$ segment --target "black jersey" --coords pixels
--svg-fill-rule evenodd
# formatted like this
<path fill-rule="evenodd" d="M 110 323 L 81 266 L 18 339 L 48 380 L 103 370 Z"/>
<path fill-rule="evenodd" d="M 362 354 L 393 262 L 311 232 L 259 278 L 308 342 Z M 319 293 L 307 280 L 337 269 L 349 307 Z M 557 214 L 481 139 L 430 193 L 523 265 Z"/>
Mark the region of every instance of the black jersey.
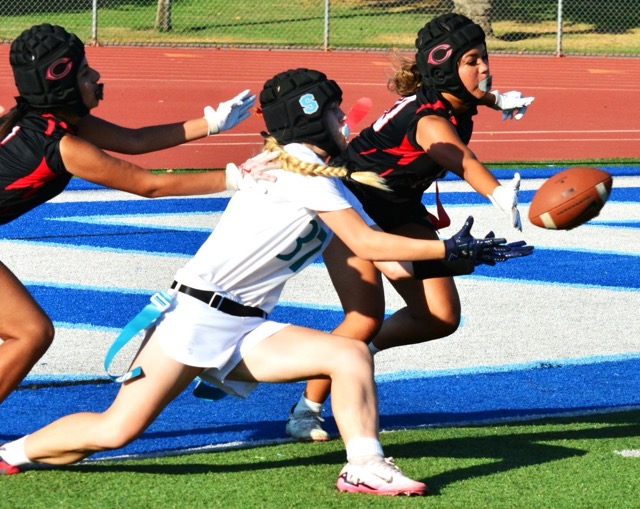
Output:
<path fill-rule="evenodd" d="M 426 210 L 421 201 L 423 193 L 436 179 L 444 176 L 447 170 L 434 162 L 416 142 L 417 122 L 424 116 L 437 115 L 448 120 L 453 125 L 462 141 L 466 144 L 470 141 L 473 128 L 473 116 L 478 112 L 474 106 L 462 115 L 453 115 L 448 102 L 437 92 L 422 88 L 417 94 L 401 98 L 369 127 L 365 128 L 359 135 L 351 141 L 343 157 L 347 165 L 355 171 L 360 170 L 374 171 L 385 178 L 392 191 L 388 192 L 347 180 L 346 184 L 362 203 L 365 210 L 380 227 L 388 231 L 408 222 L 428 223 Z"/>
<path fill-rule="evenodd" d="M 5 224 L 61 193 L 69 182 L 72 176 L 66 169 L 60 155 L 59 144 L 61 137 L 70 132 L 68 125 L 51 115 L 29 112 L 19 121 L 10 134 L 0 141 L 0 224 Z"/>

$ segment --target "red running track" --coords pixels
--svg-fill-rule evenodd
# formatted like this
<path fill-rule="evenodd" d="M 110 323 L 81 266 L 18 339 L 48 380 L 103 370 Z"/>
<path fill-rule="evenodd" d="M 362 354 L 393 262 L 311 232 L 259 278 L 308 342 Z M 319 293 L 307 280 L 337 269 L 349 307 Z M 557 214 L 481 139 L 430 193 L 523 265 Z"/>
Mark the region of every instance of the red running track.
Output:
<path fill-rule="evenodd" d="M 640 159 L 640 58 L 612 58 L 494 55 L 490 59 L 495 88 L 504 91 L 516 89 L 537 98 L 521 121 L 501 121 L 500 113 L 484 108 L 476 118 L 474 136 L 470 145 L 480 159 L 485 162 L 631 158 Z M 105 88 L 105 101 L 94 113 L 110 121 L 133 127 L 157 123 L 168 123 L 198 116 L 206 104 L 214 106 L 247 88 L 257 93 L 266 79 L 276 73 L 294 67 L 311 67 L 323 71 L 340 84 L 344 91 L 344 110 L 362 95 L 373 99 L 373 111 L 361 122 L 361 127 L 370 123 L 397 98 L 385 88 L 387 77 L 392 71 L 392 53 L 362 52 L 272 51 L 264 50 L 122 47 L 87 47 L 89 63 L 101 73 Z M 222 167 L 229 161 L 240 162 L 258 151 L 261 145 L 259 133 L 264 127 L 261 119 L 254 116 L 231 131 L 160 152 L 127 158 L 145 167 L 154 168 L 195 168 Z M 0 105 L 8 108 L 14 104 L 15 89 L 8 60 L 8 44 L 0 46 Z"/>

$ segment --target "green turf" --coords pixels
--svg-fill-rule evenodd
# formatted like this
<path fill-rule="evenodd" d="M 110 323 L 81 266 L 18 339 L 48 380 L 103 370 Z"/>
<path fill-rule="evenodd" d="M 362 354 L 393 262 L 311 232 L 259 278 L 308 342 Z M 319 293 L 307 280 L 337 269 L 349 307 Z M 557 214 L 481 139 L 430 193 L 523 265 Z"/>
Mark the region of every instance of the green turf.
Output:
<path fill-rule="evenodd" d="M 315 444 L 285 444 L 182 456 L 79 465 L 57 470 L 33 471 L 0 479 L 0 508 L 192 508 L 217 507 L 229 509 L 262 508 L 282 509 L 315 507 L 382 508 L 399 507 L 426 508 L 548 508 L 552 509 L 599 508 L 640 508 L 640 458 L 621 456 L 614 451 L 640 449 L 640 410 L 621 413 L 485 426 L 433 428 L 383 433 L 382 440 L 386 453 L 394 457 L 408 475 L 426 482 L 433 493 L 427 498 L 392 498 L 338 493 L 334 486 L 336 476 L 345 459 L 341 440 Z"/>

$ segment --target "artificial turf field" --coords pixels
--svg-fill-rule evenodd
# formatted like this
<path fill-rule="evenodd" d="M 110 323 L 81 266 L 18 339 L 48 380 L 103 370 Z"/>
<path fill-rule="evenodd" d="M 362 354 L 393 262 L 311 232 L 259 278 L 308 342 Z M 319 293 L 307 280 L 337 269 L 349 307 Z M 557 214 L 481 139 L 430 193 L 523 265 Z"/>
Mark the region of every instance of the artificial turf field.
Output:
<path fill-rule="evenodd" d="M 228 398 L 217 403 L 198 402 L 188 392 L 172 403 L 145 435 L 122 451 L 100 455 L 100 461 L 52 471 L 36 471 L 0 479 L 0 507 L 345 507 L 407 505 L 415 507 L 639 507 L 638 470 L 640 387 L 640 317 L 637 311 L 640 304 L 640 184 L 638 167 L 612 166 L 615 188 L 601 215 L 589 224 L 570 232 L 547 232 L 525 224 L 524 238 L 536 247 L 535 255 L 494 268 L 478 268 L 475 274 L 458 280 L 463 306 L 463 327 L 446 340 L 384 352 L 376 357 L 381 414 L 385 452 L 394 457 L 407 474 L 426 482 L 432 493 L 427 499 L 392 499 L 337 493 L 333 485 L 345 459 L 341 440 L 320 444 L 288 443 L 283 432 L 288 409 L 301 390 L 301 385 L 263 386 L 245 402 Z M 169 285 L 174 272 L 202 242 L 226 203 L 224 198 L 141 200 L 77 184 L 58 198 L 0 229 L 2 259 L 22 279 L 57 324 L 57 339 L 22 387 L 0 406 L 0 441 L 13 440 L 68 412 L 105 409 L 117 388 L 106 382 L 102 364 L 106 350 L 120 328 L 147 302 L 150 294 Z M 320 261 L 292 280 L 273 318 L 330 330 L 341 317 L 339 306 Z M 478 233 L 493 229 L 504 236 L 505 219 L 458 182 L 445 181 L 440 189 L 455 226 L 473 213 Z M 524 217 L 534 189 L 559 167 L 522 169 L 521 211 Z M 388 294 L 389 313 L 401 305 L 395 295 Z M 501 169 L 499 179 L 508 179 L 514 171 Z M 327 425 L 334 425 L 327 407 Z M 114 454 L 128 456 L 113 462 Z"/>
<path fill-rule="evenodd" d="M 474 508 L 638 508 L 640 498 L 640 458 L 621 455 L 640 447 L 640 411 L 493 425 L 428 428 L 383 433 L 382 441 L 387 453 L 400 458 L 405 473 L 427 483 L 431 491 L 427 498 L 394 498 L 338 493 L 333 484 L 345 459 L 341 440 L 309 444 L 291 443 L 198 454 L 88 464 L 52 471 L 35 471 L 2 479 L 1 507 L 60 508 L 238 508 L 327 507 L 364 508 L 387 507 Z"/>

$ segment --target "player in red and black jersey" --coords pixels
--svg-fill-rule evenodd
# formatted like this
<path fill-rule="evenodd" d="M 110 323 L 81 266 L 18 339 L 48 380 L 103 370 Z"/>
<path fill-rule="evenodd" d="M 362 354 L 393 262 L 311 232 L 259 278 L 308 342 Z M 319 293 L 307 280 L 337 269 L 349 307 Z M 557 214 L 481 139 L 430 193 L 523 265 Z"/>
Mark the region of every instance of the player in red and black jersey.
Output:
<path fill-rule="evenodd" d="M 156 174 L 136 165 L 107 154 L 104 150 L 128 154 L 144 153 L 174 146 L 231 128 L 248 116 L 255 98 L 248 90 L 219 105 L 217 110 L 206 106 L 204 117 L 171 124 L 132 129 L 116 125 L 94 116 L 90 112 L 103 99 L 103 86 L 99 83 L 100 73 L 88 66 L 83 42 L 60 26 L 41 24 L 24 31 L 10 46 L 10 61 L 19 95 L 15 107 L 0 119 L 0 224 L 5 224 L 61 193 L 74 176 L 108 187 L 148 197 L 208 194 L 244 185 L 242 173 L 233 165 L 229 165 L 226 172 L 187 174 Z M 0 368 L 0 403 L 14 389 L 51 344 L 55 332 L 50 319 L 12 272 L 0 261 Z"/>
<path fill-rule="evenodd" d="M 428 22 L 418 33 L 415 59 L 405 60 L 390 82 L 390 88 L 400 95 L 400 99 L 369 127 L 352 140 L 339 163 L 354 169 L 375 171 L 384 177 L 391 192 L 368 188 L 347 180 L 346 184 L 361 201 L 366 212 L 385 231 L 414 238 L 437 239 L 437 229 L 449 226 L 448 218 L 439 203 L 437 214 L 430 214 L 422 203 L 422 193 L 449 170 L 463 179 L 475 190 L 509 215 L 513 227 L 522 229 L 517 208 L 518 175 L 507 185 L 501 185 L 468 147 L 478 106 L 486 106 L 503 111 L 503 118 L 520 118 L 533 99 L 515 91 L 504 94 L 491 90 L 491 78 L 484 31 L 467 17 L 452 13 L 440 16 Z M 407 305 L 384 321 L 385 301 L 380 273 L 372 263 L 358 258 L 335 238 L 323 256 L 345 312 L 345 319 L 333 332 L 369 342 L 372 353 L 396 346 L 414 344 L 448 336 L 458 329 L 461 313 L 461 305 L 453 276 L 473 272 L 471 263 L 415 262 L 403 272 L 392 274 L 384 272 Z M 305 392 L 291 411 L 287 431 L 293 438 L 323 440 L 328 436 L 321 426 L 320 410 L 331 388 L 324 380 L 314 380 L 307 384 Z"/>
<path fill-rule="evenodd" d="M 451 111 L 448 102 L 432 89 L 422 88 L 415 93 L 401 98 L 371 126 L 366 128 L 349 145 L 344 157 L 351 165 L 361 168 L 373 168 L 390 183 L 391 191 L 371 193 L 347 182 L 347 186 L 358 196 L 367 211 L 381 228 L 389 231 L 409 222 L 424 222 L 428 217 L 421 202 L 423 193 L 438 178 L 443 177 L 447 170 L 426 152 L 416 140 L 417 126 L 423 117 L 436 117 L 449 123 L 462 143 L 466 145 L 470 140 L 473 128 L 473 116 L 478 112 L 475 103 L 466 110 L 457 115 Z"/>
<path fill-rule="evenodd" d="M 11 134 L 5 137 L 0 147 L 0 224 L 8 223 L 37 206 L 62 193 L 73 175 L 66 170 L 58 148 L 60 141 L 64 135 L 71 132 L 69 126 L 63 121 L 50 114 L 26 114 L 16 125 Z"/>

